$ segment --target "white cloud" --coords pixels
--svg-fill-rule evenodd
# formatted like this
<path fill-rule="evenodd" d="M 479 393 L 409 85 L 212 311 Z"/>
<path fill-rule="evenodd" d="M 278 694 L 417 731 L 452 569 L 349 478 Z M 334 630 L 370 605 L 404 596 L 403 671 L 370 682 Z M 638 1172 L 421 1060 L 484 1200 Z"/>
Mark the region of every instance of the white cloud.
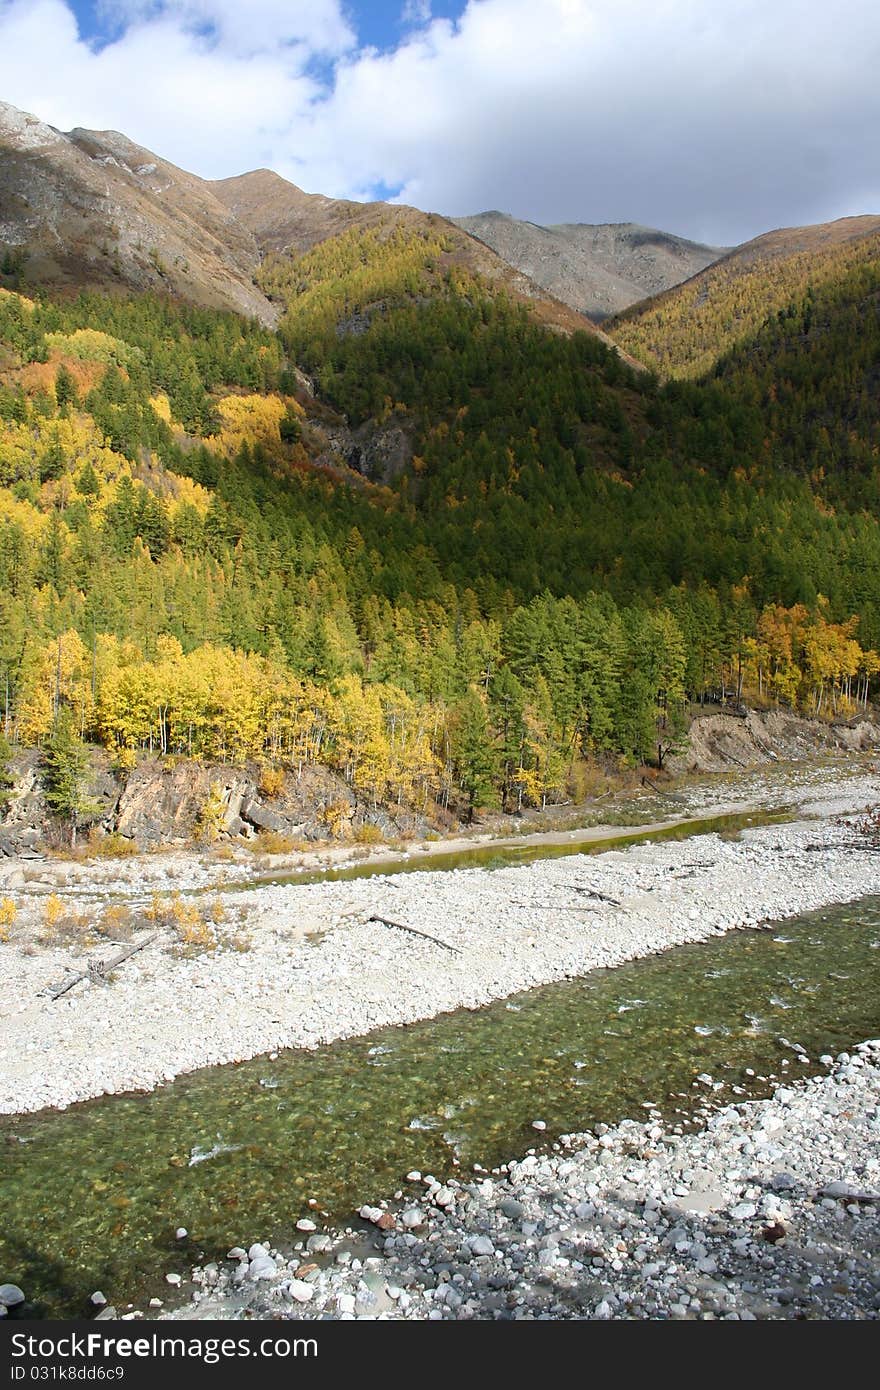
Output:
<path fill-rule="evenodd" d="M 401 16 L 401 23 L 408 26 L 424 26 L 429 22 L 432 16 L 432 7 L 431 0 L 405 0 Z"/>
<path fill-rule="evenodd" d="M 540 221 L 636 220 L 718 242 L 736 241 L 772 226 L 879 209 L 880 29 L 873 0 L 713 0 L 470 0 L 459 22 L 431 18 L 426 0 L 400 0 L 407 29 L 396 49 L 384 53 L 355 47 L 352 0 L 120 0 L 109 9 L 126 24 L 98 53 L 80 39 L 65 0 L 0 0 L 0 96 L 59 126 L 112 126 L 176 162 L 211 178 L 269 164 L 311 191 L 365 197 L 378 185 L 402 188 L 401 200 L 455 214 L 497 207 Z"/>
<path fill-rule="evenodd" d="M 272 51 L 282 44 L 302 44 L 311 52 L 335 56 L 354 46 L 355 36 L 337 0 L 109 0 L 102 10 L 120 29 L 132 22 L 149 25 L 166 20 L 191 32 L 209 31 L 219 46 L 239 56 Z"/>

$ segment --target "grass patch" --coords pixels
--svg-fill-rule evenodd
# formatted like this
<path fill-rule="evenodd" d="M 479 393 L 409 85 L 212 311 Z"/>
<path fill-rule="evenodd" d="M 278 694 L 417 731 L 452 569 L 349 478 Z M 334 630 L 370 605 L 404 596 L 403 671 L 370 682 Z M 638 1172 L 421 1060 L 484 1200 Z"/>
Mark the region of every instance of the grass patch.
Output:
<path fill-rule="evenodd" d="M 85 857 L 104 859 L 115 859 L 133 857 L 139 853 L 137 843 L 115 831 L 105 834 L 92 829 L 84 847 L 83 852 Z"/>

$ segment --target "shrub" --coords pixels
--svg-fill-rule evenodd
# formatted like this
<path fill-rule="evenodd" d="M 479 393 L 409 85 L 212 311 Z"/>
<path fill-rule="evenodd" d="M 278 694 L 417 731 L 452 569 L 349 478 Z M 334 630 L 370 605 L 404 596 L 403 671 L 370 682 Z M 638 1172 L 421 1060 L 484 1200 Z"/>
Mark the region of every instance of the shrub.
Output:
<path fill-rule="evenodd" d="M 96 925 L 96 929 L 100 935 L 117 940 L 127 941 L 131 939 L 134 922 L 133 915 L 130 908 L 123 904 L 109 904 L 104 909 Z"/>
<path fill-rule="evenodd" d="M 320 812 L 320 819 L 327 829 L 330 838 L 336 838 L 340 836 L 344 822 L 350 813 L 349 804 L 342 799 L 328 804 Z"/>
<path fill-rule="evenodd" d="M 89 929 L 92 924 L 90 918 L 83 914 L 70 911 L 60 897 L 53 893 L 45 901 L 45 926 L 40 938 L 43 943 L 49 945 L 57 945 L 73 941 L 79 944 L 94 944 L 94 938 L 89 936 Z"/>
<path fill-rule="evenodd" d="M 354 832 L 354 838 L 357 843 L 364 845 L 375 845 L 382 842 L 384 837 L 379 826 L 370 822 L 364 822 L 357 827 Z"/>
<path fill-rule="evenodd" d="M 46 926 L 51 930 L 55 929 L 58 923 L 64 915 L 65 910 L 64 903 L 58 895 L 52 893 L 46 901 L 45 908 L 45 918 Z"/>
<path fill-rule="evenodd" d="M 196 821 L 195 831 L 196 839 L 202 843 L 213 843 L 225 829 L 227 809 L 220 784 L 214 781 L 211 786 L 209 795 L 199 811 Z"/>
<path fill-rule="evenodd" d="M 267 765 L 262 769 L 259 784 L 260 794 L 268 799 L 274 799 L 280 795 L 284 788 L 285 782 L 285 770 L 277 766 Z"/>
<path fill-rule="evenodd" d="M 181 945 L 205 949 L 215 949 L 217 942 L 212 926 L 205 920 L 196 903 L 184 900 L 178 890 L 169 895 L 153 894 L 151 905 L 146 912 L 147 919 L 161 927 L 172 927 Z"/>
<path fill-rule="evenodd" d="M 4 897 L 0 902 L 0 941 L 8 941 L 11 930 L 14 925 L 17 913 L 17 906 L 11 897 Z"/>
<path fill-rule="evenodd" d="M 305 842 L 276 831 L 268 830 L 263 830 L 253 839 L 246 842 L 248 846 L 254 853 L 275 854 L 284 854 L 300 852 L 305 848 Z"/>
<path fill-rule="evenodd" d="M 92 830 L 89 835 L 87 851 L 90 856 L 98 858 L 119 858 L 137 856 L 138 848 L 135 842 L 116 832 L 105 834 Z"/>

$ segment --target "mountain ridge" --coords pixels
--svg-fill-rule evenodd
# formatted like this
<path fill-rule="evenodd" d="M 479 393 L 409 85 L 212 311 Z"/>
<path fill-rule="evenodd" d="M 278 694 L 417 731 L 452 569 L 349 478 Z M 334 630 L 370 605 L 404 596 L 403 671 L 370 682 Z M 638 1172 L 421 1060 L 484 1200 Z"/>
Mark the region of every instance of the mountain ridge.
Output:
<path fill-rule="evenodd" d="M 87 284 L 99 288 L 161 289 L 208 307 L 231 309 L 272 325 L 277 313 L 252 281 L 261 261 L 255 241 L 197 176 L 188 174 L 117 132 L 76 129 L 66 134 L 0 101 L 0 196 L 4 210 L 0 238 L 6 246 L 27 249 L 26 282 L 61 289 Z"/>
<path fill-rule="evenodd" d="M 258 285 L 260 266 L 269 252 L 299 255 L 346 230 L 445 229 L 455 239 L 457 259 L 473 272 L 503 287 L 547 328 L 567 334 L 579 331 L 598 334 L 606 345 L 627 356 L 593 324 L 441 215 L 395 204 L 350 202 L 307 193 L 268 169 L 212 181 L 183 170 L 118 132 L 77 129 L 64 133 L 5 102 L 0 102 L 0 245 L 28 255 L 20 270 L 24 284 L 62 290 L 86 286 L 106 290 L 158 290 L 210 308 L 230 309 L 274 327 L 279 311 Z"/>
<path fill-rule="evenodd" d="M 694 378 L 707 374 L 728 351 L 758 331 L 767 317 L 782 311 L 808 288 L 822 286 L 864 255 L 880 236 L 880 215 L 866 214 L 819 224 L 774 229 L 744 243 L 680 284 L 628 308 L 607 322 L 608 331 L 621 346 L 663 377 Z"/>
<path fill-rule="evenodd" d="M 639 301 L 681 282 L 724 255 L 728 248 L 709 247 L 663 231 L 628 222 L 595 224 L 575 223 L 544 225 L 495 210 L 450 220 L 478 238 L 551 293 L 598 323 Z"/>

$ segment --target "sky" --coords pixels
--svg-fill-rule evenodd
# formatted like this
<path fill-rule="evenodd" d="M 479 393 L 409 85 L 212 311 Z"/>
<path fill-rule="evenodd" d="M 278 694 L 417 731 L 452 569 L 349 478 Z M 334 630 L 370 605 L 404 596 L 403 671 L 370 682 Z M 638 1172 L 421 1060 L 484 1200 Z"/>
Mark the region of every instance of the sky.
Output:
<path fill-rule="evenodd" d="M 875 0 L 575 0 L 0 0 L 0 97 L 59 128 L 113 128 L 182 167 L 211 179 L 269 166 L 310 192 L 353 198 L 385 197 L 454 216 L 495 208 L 540 223 L 634 221 L 723 246 L 775 228 L 880 210 L 880 8 Z"/>

